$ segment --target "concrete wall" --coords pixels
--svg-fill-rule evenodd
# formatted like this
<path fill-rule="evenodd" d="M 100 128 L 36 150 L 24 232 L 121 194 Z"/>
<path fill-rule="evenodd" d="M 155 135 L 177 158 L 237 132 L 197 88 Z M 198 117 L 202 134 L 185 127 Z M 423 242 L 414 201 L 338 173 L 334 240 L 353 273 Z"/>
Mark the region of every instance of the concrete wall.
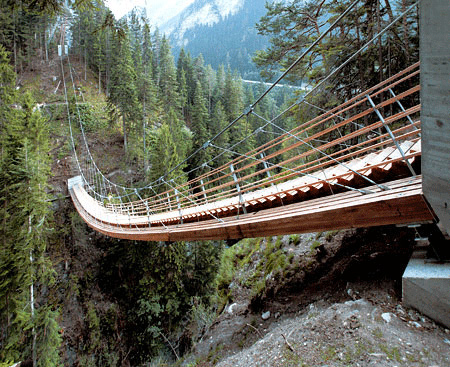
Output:
<path fill-rule="evenodd" d="M 439 218 L 444 228 L 450 233 L 450 0 L 422 0 L 420 4 L 420 49 L 421 71 L 421 97 L 422 109 L 421 113 L 422 131 L 422 160 L 423 190 L 426 198 Z"/>
<path fill-rule="evenodd" d="M 450 328 L 450 263 L 432 263 L 427 260 L 425 254 L 418 251 L 413 254 L 403 275 L 402 281 L 403 303 L 408 306 L 415 308 L 436 321 Z"/>

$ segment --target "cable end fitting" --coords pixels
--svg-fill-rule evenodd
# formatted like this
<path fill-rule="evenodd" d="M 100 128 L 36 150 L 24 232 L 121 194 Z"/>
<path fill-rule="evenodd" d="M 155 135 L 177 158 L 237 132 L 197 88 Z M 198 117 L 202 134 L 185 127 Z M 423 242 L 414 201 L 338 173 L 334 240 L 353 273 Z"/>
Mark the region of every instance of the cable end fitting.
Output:
<path fill-rule="evenodd" d="M 250 114 L 253 112 L 253 105 L 249 105 L 244 111 L 243 113 L 248 116 Z"/>
<path fill-rule="evenodd" d="M 209 144 L 210 146 L 211 141 L 207 140 L 209 141 L 207 141 L 203 144 L 202 149 L 204 149 L 208 148 Z"/>

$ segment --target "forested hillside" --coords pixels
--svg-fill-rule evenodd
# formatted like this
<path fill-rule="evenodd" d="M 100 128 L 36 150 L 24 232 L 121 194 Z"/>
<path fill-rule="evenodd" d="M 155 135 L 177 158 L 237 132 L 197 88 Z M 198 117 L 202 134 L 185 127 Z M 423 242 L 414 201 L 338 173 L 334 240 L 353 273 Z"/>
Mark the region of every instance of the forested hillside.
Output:
<path fill-rule="evenodd" d="M 183 47 L 194 55 L 203 54 L 206 62 L 216 68 L 221 64 L 229 65 L 233 69 L 238 69 L 244 79 L 260 80 L 258 69 L 252 61 L 254 52 L 268 47 L 269 37 L 258 34 L 255 25 L 266 12 L 265 2 L 258 0 L 242 0 L 226 2 L 220 2 L 197 0 L 175 18 L 162 25 L 161 31 L 167 32 L 173 46 L 175 54 Z"/>
<path fill-rule="evenodd" d="M 389 228 L 383 230 L 401 243 L 400 250 L 385 249 L 379 239 L 374 257 L 371 246 L 359 251 L 361 239 L 366 240 L 374 234 L 324 232 L 303 238 L 298 235 L 244 240 L 237 244 L 220 241 L 165 243 L 113 240 L 91 230 L 77 214 L 67 193 L 67 179 L 78 174 L 74 150 L 82 143 L 81 125 L 90 146 L 92 157 L 80 157 L 92 164 L 92 158 L 110 180 L 131 186 L 175 177 L 184 182 L 202 174 L 202 168 L 213 169 L 281 134 L 268 124 L 261 130 L 261 120 L 251 116 L 223 130 L 265 91 L 266 85 L 243 85 L 239 67 L 249 67 L 251 54 L 230 53 L 230 60 L 214 59 L 214 67 L 206 63 L 202 55 L 194 57 L 182 48 L 174 54 L 170 41 L 135 11 L 118 22 L 102 0 L 69 1 L 68 7 L 60 0 L 0 1 L 0 267 L 0 367 L 23 361 L 36 366 L 138 366 L 174 363 L 207 366 L 216 363 L 222 347 L 213 340 L 200 356 L 188 354 L 203 347 L 201 343 L 215 321 L 218 326 L 234 302 L 244 299 L 242 339 L 232 341 L 232 351 L 245 347 L 260 333 L 255 316 L 273 299 L 274 309 L 285 310 L 279 305 L 289 301 L 307 307 L 300 291 L 305 284 L 309 286 L 333 269 L 333 278 L 327 278 L 328 286 L 339 283 L 341 292 L 354 269 L 365 266 L 353 263 L 352 254 L 377 268 L 368 270 L 371 276 L 392 264 L 391 255 L 403 263 L 412 249 L 411 232 Z M 316 50 L 294 69 L 293 82 L 324 83 L 307 105 L 296 105 L 305 92 L 279 87 L 253 108 L 260 118 L 271 119 L 294 103 L 294 108 L 277 121 L 280 127 L 287 130 L 317 115 L 317 111 L 334 106 L 418 60 L 417 12 L 408 13 L 392 29 L 328 81 L 325 77 L 411 4 L 409 0 L 394 2 L 370 0 L 334 31 Z M 267 13 L 249 34 L 259 33 L 271 39 L 270 47 L 253 56 L 264 78 L 280 73 L 340 14 L 350 1 L 334 2 L 296 1 L 267 3 Z M 346 266 L 348 278 L 340 278 L 340 270 L 333 267 L 336 256 Z M 235 20 L 231 16 L 220 31 L 226 33 L 233 29 Z M 215 146 L 201 149 L 211 136 L 220 134 Z M 358 238 L 337 244 L 333 237 L 346 238 L 354 234 Z M 58 56 L 58 45 L 67 45 L 69 54 Z M 302 152 L 302 147 L 279 158 L 284 160 Z M 300 292 L 300 296 L 291 297 L 286 291 Z M 391 286 L 398 275 L 389 273 Z M 348 262 L 340 257 L 343 253 L 352 259 Z"/>
<path fill-rule="evenodd" d="M 1 202 L 2 218 L 0 267 L 1 271 L 1 306 L 0 363 L 7 365 L 20 361 L 31 360 L 37 366 L 55 366 L 61 361 L 73 365 L 138 365 L 167 349 L 176 339 L 178 354 L 189 348 L 193 335 L 181 333 L 182 327 L 190 323 L 197 310 L 209 309 L 215 293 L 215 279 L 224 243 L 137 243 L 109 240 L 93 234 L 80 221 L 66 197 L 65 180 L 77 171 L 72 156 L 68 121 L 80 119 L 92 145 L 92 152 L 103 170 L 119 182 L 133 183 L 157 179 L 182 162 L 209 137 L 234 119 L 263 87 L 243 87 L 238 72 L 223 64 L 216 70 L 204 63 L 202 56 L 194 58 L 182 50 L 175 65 L 169 41 L 153 31 L 147 21 L 132 14 L 125 20 L 117 22 L 102 1 L 74 3 L 70 10 L 60 2 L 22 2 L 2 2 L 1 55 Z M 264 115 L 272 115 L 291 92 L 280 89 L 259 112 Z M 253 127 L 250 120 L 247 125 L 221 137 L 226 145 L 241 140 Z M 190 159 L 171 174 L 188 178 L 190 169 L 200 162 Z M 69 44 L 69 56 L 57 57 L 58 44 Z M 242 149 L 249 150 L 255 142 L 250 141 Z M 61 74 L 61 63 L 65 65 L 66 75 Z M 224 155 L 217 165 L 230 156 Z"/>

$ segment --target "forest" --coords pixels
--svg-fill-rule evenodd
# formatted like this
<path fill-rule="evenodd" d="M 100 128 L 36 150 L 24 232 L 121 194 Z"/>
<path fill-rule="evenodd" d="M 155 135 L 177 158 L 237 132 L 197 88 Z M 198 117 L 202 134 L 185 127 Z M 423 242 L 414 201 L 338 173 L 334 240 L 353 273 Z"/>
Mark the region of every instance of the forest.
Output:
<path fill-rule="evenodd" d="M 247 85 L 242 82 L 239 71 L 222 64 L 216 70 L 205 63 L 201 54 L 193 55 L 182 50 L 174 56 L 168 39 L 135 12 L 117 21 L 102 0 L 79 0 L 66 2 L 59 0 L 0 0 L 0 219 L 0 367 L 28 360 L 35 366 L 144 366 L 160 355 L 172 362 L 186 354 L 231 300 L 229 286 L 239 264 L 253 253 L 249 248 L 260 240 L 247 240 L 245 254 L 223 241 L 165 243 L 113 240 L 93 232 L 81 221 L 67 196 L 66 181 L 74 173 L 68 119 L 81 120 L 100 168 L 120 184 L 135 185 L 154 181 L 163 176 L 188 180 L 200 172 L 192 170 L 219 153 L 214 147 L 192 156 L 211 137 L 221 131 L 267 90 L 265 84 Z M 270 47 L 253 55 L 253 61 L 267 80 L 285 70 L 312 41 L 349 5 L 350 1 L 295 1 L 266 3 L 267 12 L 256 25 L 257 33 L 270 37 Z M 399 22 L 332 78 L 313 97 L 311 102 L 323 109 L 335 106 L 418 60 L 417 10 L 404 15 Z M 410 0 L 364 0 L 356 13 L 350 16 L 296 68 L 289 78 L 296 83 L 300 80 L 312 86 L 320 82 L 333 70 L 412 4 Z M 250 117 L 221 134 L 218 144 L 236 148 L 213 162 L 218 168 L 236 154 L 244 153 L 269 141 L 276 133 L 269 126 L 263 134 L 250 135 L 260 127 L 258 120 Z M 259 117 L 271 118 L 302 97 L 302 91 L 279 87 L 254 108 Z M 314 107 L 293 108 L 279 123 L 287 131 L 318 113 Z M 61 83 L 60 62 L 71 63 L 77 79 L 66 103 Z M 68 46 L 69 57 L 59 58 L 57 49 L 60 44 Z M 263 291 L 264 282 L 254 280 L 255 294 Z M 280 254 L 276 245 L 265 255 Z M 286 258 L 271 265 L 285 266 Z"/>

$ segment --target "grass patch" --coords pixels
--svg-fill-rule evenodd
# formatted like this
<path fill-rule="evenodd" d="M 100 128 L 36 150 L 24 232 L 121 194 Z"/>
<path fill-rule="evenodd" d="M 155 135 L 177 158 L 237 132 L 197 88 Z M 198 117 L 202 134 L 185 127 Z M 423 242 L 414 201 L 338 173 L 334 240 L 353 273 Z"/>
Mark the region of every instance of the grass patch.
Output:
<path fill-rule="evenodd" d="M 299 234 L 293 234 L 289 236 L 289 243 L 294 244 L 292 245 L 296 246 L 301 242 L 301 238 Z"/>
<path fill-rule="evenodd" d="M 329 231 L 325 233 L 325 240 L 329 242 L 330 241 L 332 240 L 335 235 L 340 231 L 337 230 L 333 230 L 335 231 Z"/>
<path fill-rule="evenodd" d="M 313 253 L 317 248 L 321 246 L 321 242 L 317 240 L 316 240 L 311 244 L 310 248 L 310 252 Z"/>
<path fill-rule="evenodd" d="M 398 347 L 390 347 L 385 344 L 380 344 L 379 347 L 382 352 L 386 354 L 387 358 L 391 359 L 389 360 L 394 360 L 398 362 L 402 362 L 402 357 Z"/>

